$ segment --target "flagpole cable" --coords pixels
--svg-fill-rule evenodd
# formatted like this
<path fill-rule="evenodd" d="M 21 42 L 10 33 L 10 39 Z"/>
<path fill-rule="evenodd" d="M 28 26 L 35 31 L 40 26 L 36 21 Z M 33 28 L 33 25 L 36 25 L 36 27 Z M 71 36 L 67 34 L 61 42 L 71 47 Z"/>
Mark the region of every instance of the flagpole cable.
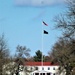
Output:
<path fill-rule="evenodd" d="M 43 65 L 43 24 L 42 26 L 42 67 Z"/>

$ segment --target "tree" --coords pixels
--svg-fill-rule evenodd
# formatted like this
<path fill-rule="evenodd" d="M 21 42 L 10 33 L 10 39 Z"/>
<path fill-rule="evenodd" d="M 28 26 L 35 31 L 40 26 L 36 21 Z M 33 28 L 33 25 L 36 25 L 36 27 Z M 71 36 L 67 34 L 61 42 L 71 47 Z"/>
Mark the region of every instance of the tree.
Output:
<path fill-rule="evenodd" d="M 38 62 L 42 61 L 42 58 L 44 62 L 44 55 L 41 54 L 43 53 L 39 50 L 35 52 L 37 54 L 33 57 L 34 61 Z"/>
<path fill-rule="evenodd" d="M 4 38 L 4 35 L 0 36 L 0 75 L 3 75 L 3 70 L 2 72 L 3 66 L 7 63 L 8 63 L 9 50 L 7 46 L 6 42 Z"/>
<path fill-rule="evenodd" d="M 52 55 L 57 56 L 55 61 L 60 61 L 61 64 L 66 66 L 63 67 L 66 69 L 66 75 L 70 75 L 71 73 L 71 69 L 72 71 L 75 66 L 75 58 L 74 60 L 75 54 L 75 0 L 67 0 L 68 9 L 66 13 L 64 14 L 58 15 L 60 16 L 55 17 L 54 21 L 56 26 L 55 27 L 62 30 L 63 32 L 63 37 L 64 39 L 56 43 L 53 48 L 54 53 L 53 51 Z M 64 59 L 65 62 L 63 62 Z M 62 43 L 60 42 L 62 41 Z M 64 40 L 65 39 L 67 40 Z"/>
<path fill-rule="evenodd" d="M 62 30 L 63 31 L 63 35 L 66 37 L 71 38 L 75 38 L 75 0 L 67 0 L 67 3 L 68 7 L 67 5 L 68 9 L 67 12 L 65 14 L 61 14 L 61 15 L 55 17 L 54 20 L 56 26 L 55 27 Z"/>
<path fill-rule="evenodd" d="M 58 41 L 58 42 L 55 43 L 55 45 L 53 46 L 52 51 L 50 55 L 53 59 L 52 60 L 55 64 L 56 62 L 59 63 L 60 66 L 63 67 L 63 69 L 65 69 L 66 70 L 66 75 L 71 75 L 72 72 L 74 67 L 75 67 L 75 45 L 73 44 L 73 41 L 70 40 L 67 40 L 68 39 L 60 38 Z M 75 40 L 74 40 L 75 41 Z M 74 47 L 73 47 L 74 46 Z"/>
<path fill-rule="evenodd" d="M 30 56 L 30 52 L 29 54 L 30 50 L 31 49 L 27 49 L 26 46 L 22 46 L 18 45 L 16 49 L 17 54 L 16 52 L 17 58 L 16 56 L 17 64 L 17 68 L 16 75 L 20 74 L 19 73 L 19 66 L 25 64 L 25 58 Z"/>

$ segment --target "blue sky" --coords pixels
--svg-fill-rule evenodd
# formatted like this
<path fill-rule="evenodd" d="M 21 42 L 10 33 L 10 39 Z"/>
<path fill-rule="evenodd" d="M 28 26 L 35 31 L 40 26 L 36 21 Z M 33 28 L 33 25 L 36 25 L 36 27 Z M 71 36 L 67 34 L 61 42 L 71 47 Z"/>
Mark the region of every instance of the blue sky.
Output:
<path fill-rule="evenodd" d="M 42 50 L 42 26 L 43 26 L 43 30 L 47 30 L 49 34 L 48 35 L 44 35 L 43 33 L 43 54 L 47 55 L 48 51 L 50 51 L 53 45 L 57 40 L 60 35 L 61 37 L 61 32 L 57 30 L 55 30 L 53 29 L 54 25 L 53 18 L 57 15 L 61 13 L 65 12 L 66 9 L 63 0 L 56 0 L 58 1 L 54 0 L 0 0 L 0 36 L 3 32 L 5 36 L 5 37 L 8 42 L 7 42 L 10 49 L 10 51 L 12 55 L 16 53 L 15 52 L 17 45 L 27 46 L 25 47 L 30 48 L 31 52 L 30 51 L 31 56 L 35 55 L 35 52 L 38 50 Z M 44 21 L 49 25 L 47 26 L 46 26 L 42 24 L 42 21 Z"/>

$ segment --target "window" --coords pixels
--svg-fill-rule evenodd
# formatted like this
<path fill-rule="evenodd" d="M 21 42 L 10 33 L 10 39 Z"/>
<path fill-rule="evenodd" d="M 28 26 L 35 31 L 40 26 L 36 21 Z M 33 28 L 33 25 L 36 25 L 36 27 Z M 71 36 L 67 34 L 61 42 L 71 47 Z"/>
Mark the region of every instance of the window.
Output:
<path fill-rule="evenodd" d="M 55 75 L 55 74 L 56 73 L 52 74 Z"/>
<path fill-rule="evenodd" d="M 40 75 L 45 75 L 45 73 L 40 73 Z"/>
<path fill-rule="evenodd" d="M 48 67 L 48 70 L 50 70 L 50 67 Z"/>
<path fill-rule="evenodd" d="M 42 69 L 43 70 L 44 70 L 43 66 Z"/>
<path fill-rule="evenodd" d="M 55 70 L 55 67 L 53 67 L 53 70 Z"/>
<path fill-rule="evenodd" d="M 36 67 L 36 70 L 38 70 L 38 67 Z"/>
<path fill-rule="evenodd" d="M 35 73 L 35 75 L 39 75 L 39 73 Z"/>
<path fill-rule="evenodd" d="M 49 73 L 47 73 L 47 75 L 52 75 Z"/>

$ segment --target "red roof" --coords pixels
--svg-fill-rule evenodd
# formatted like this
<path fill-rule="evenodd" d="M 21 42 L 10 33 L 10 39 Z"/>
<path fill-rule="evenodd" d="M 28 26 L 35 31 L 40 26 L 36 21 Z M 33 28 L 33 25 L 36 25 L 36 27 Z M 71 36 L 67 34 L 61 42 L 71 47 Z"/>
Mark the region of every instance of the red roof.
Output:
<path fill-rule="evenodd" d="M 25 62 L 25 64 L 23 65 L 28 66 L 42 66 L 42 62 Z M 43 66 L 54 66 L 58 64 L 53 64 L 50 62 L 43 62 Z"/>

